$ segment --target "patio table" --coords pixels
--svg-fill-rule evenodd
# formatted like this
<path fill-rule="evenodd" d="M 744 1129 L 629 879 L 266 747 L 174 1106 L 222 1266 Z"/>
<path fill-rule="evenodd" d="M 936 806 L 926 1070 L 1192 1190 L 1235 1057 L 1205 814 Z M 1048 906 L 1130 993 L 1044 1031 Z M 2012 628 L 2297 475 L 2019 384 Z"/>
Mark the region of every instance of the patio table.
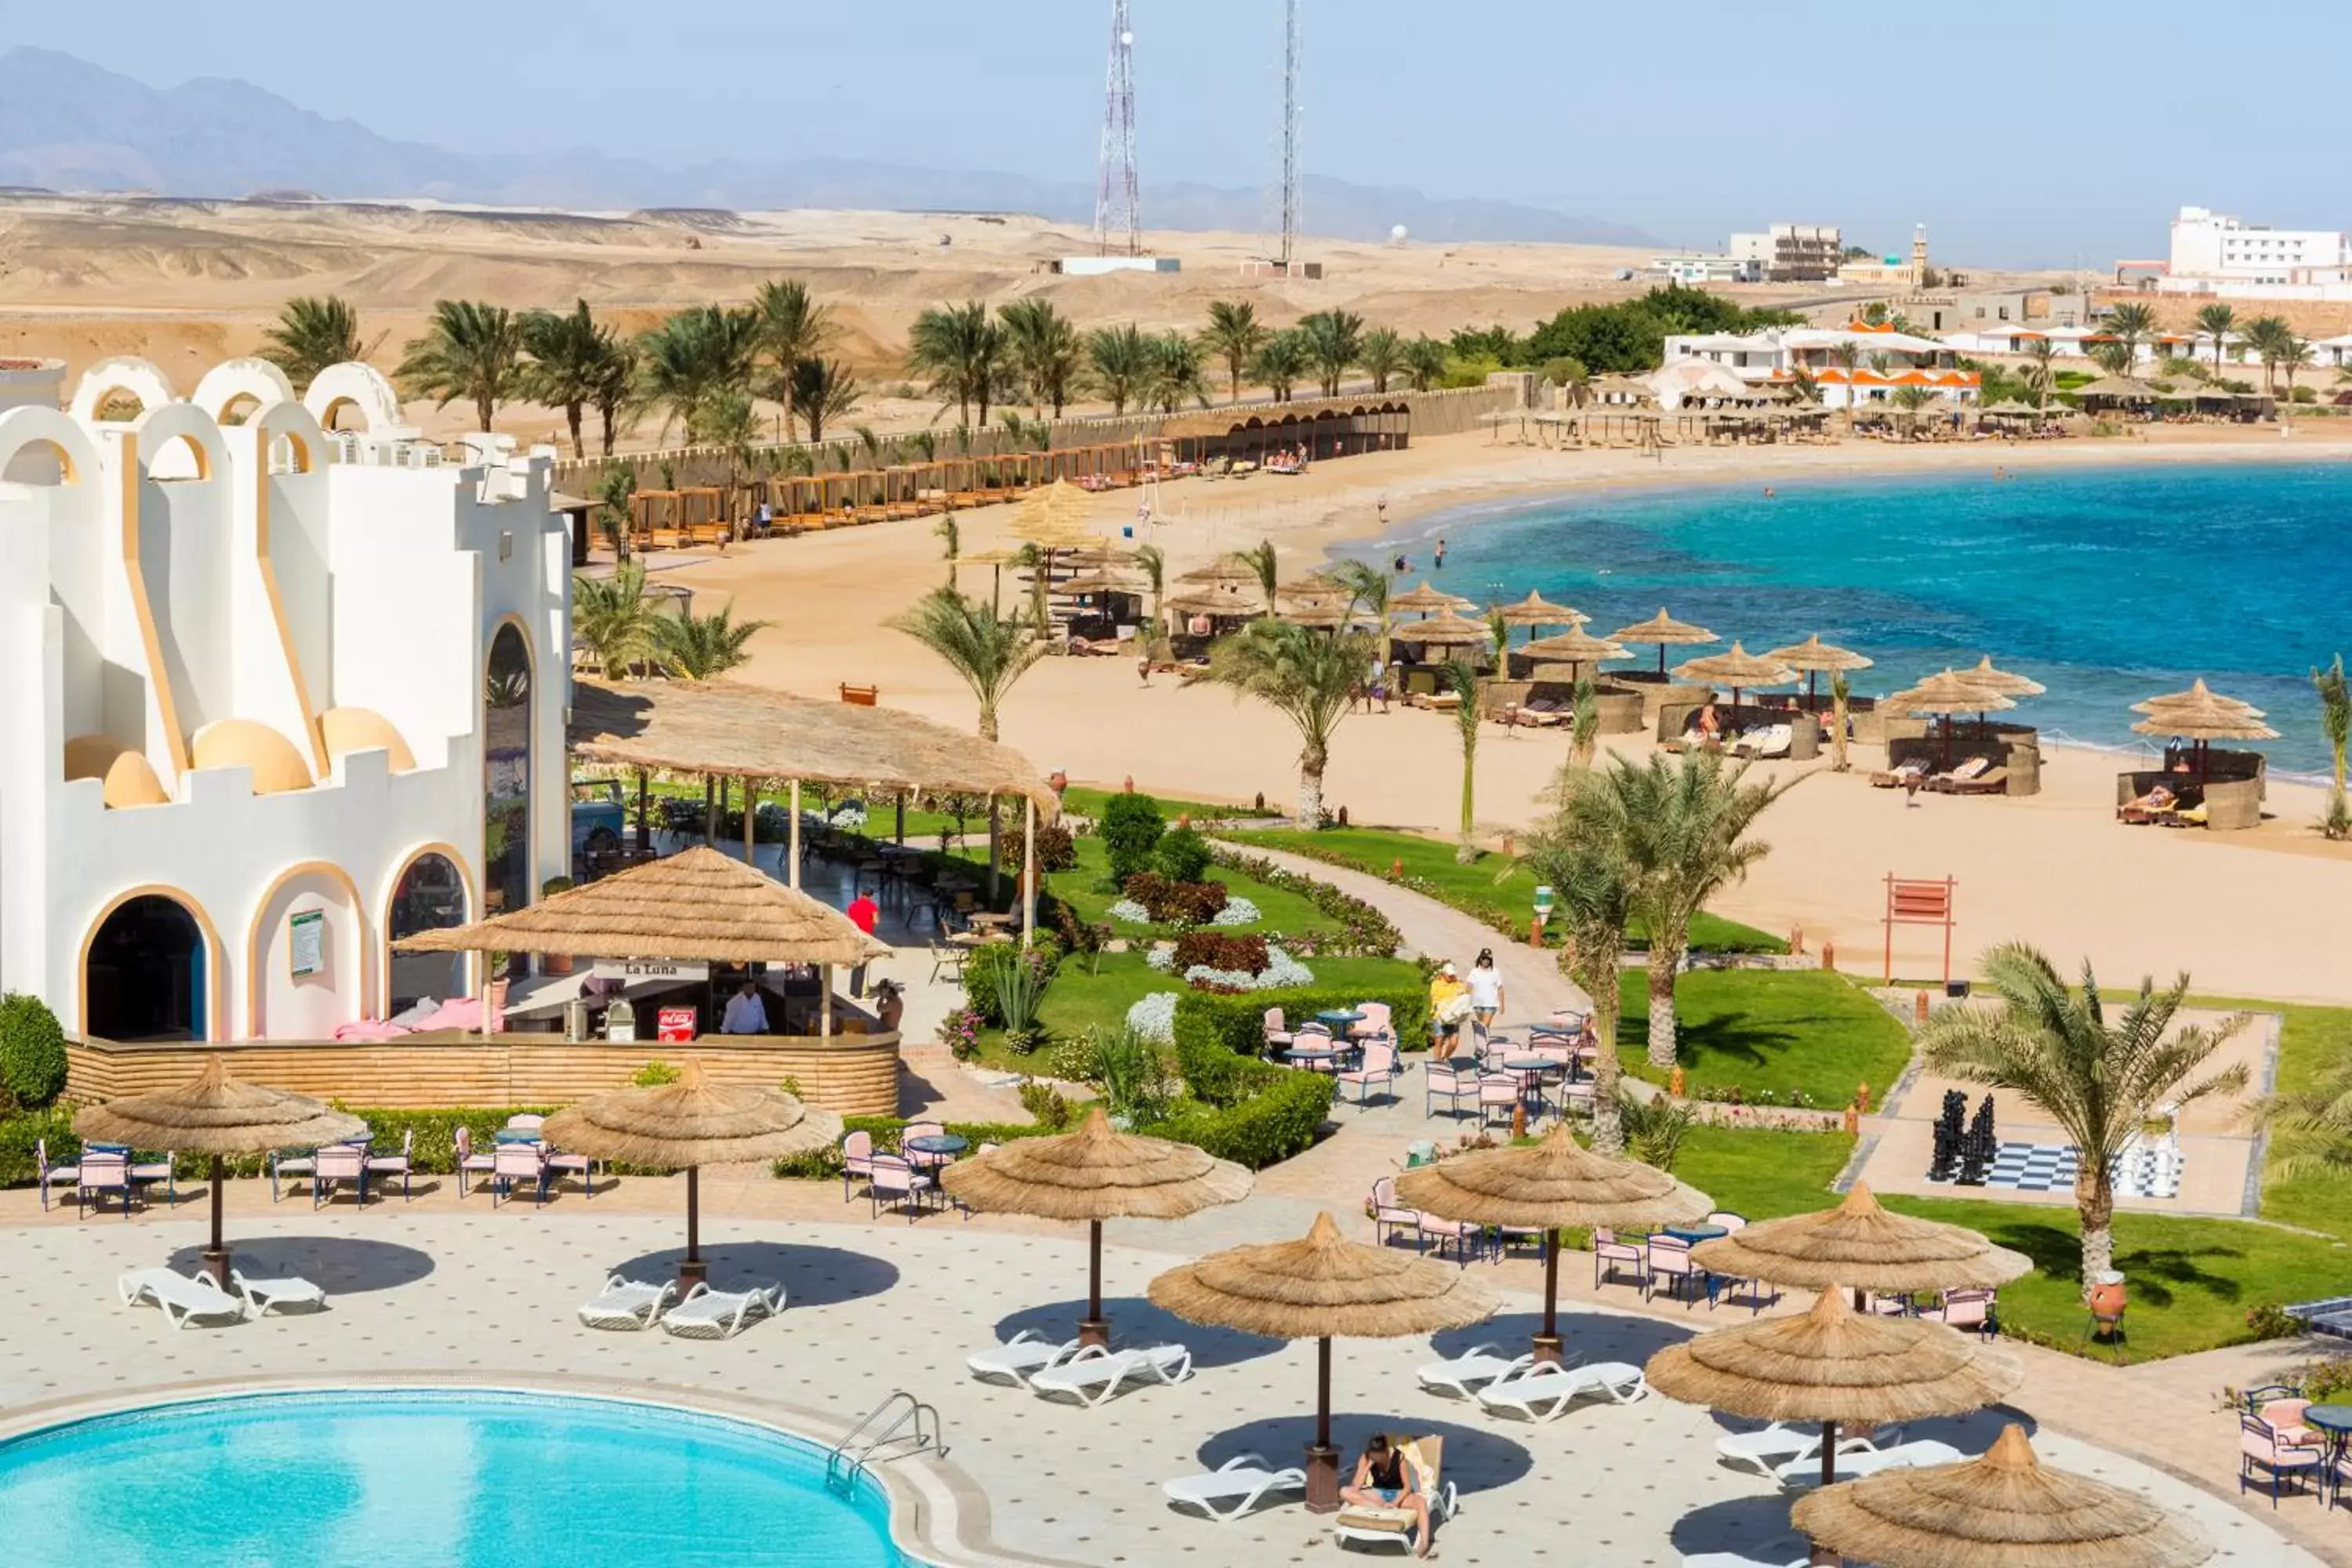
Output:
<path fill-rule="evenodd" d="M 542 1136 L 537 1130 L 507 1128 L 497 1131 L 493 1135 L 495 1143 L 505 1145 L 526 1145 L 538 1144 L 543 1142 Z"/>
<path fill-rule="evenodd" d="M 2352 1438 L 2352 1405 L 2319 1404 L 2306 1407 L 2303 1418 L 2305 1425 L 2326 1434 L 2328 1438 L 2327 1462 L 2322 1472 L 2323 1488 L 2332 1479 L 2339 1497 L 2342 1485 L 2339 1465 L 2345 1455 L 2348 1438 Z"/>
<path fill-rule="evenodd" d="M 1284 1053 L 1288 1060 L 1309 1070 L 1321 1071 L 1335 1071 L 1339 1059 L 1347 1053 L 1338 1046 L 1323 1047 L 1294 1045 Z"/>
<path fill-rule="evenodd" d="M 1362 1011 L 1349 1009 L 1336 1009 L 1319 1012 L 1316 1016 L 1317 1019 L 1337 1031 L 1344 1031 L 1361 1022 L 1366 1016 Z"/>
<path fill-rule="evenodd" d="M 905 1149 L 913 1152 L 950 1159 L 963 1152 L 970 1147 L 969 1141 L 962 1136 L 952 1134 L 919 1135 L 903 1141 Z"/>
<path fill-rule="evenodd" d="M 1708 1224 L 1690 1224 L 1661 1227 L 1661 1233 L 1692 1245 L 1722 1237 L 1729 1233 L 1726 1226 Z"/>

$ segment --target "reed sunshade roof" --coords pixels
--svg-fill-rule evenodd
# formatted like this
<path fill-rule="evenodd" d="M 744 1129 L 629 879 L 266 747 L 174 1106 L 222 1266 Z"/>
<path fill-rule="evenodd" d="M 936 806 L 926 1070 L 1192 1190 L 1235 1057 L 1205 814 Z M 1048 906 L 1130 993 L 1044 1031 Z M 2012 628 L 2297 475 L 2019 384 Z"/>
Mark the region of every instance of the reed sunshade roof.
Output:
<path fill-rule="evenodd" d="M 1785 684 L 1795 679 L 1797 672 L 1779 660 L 1749 654 L 1737 639 L 1727 652 L 1698 658 L 1676 667 L 1674 672 L 1678 680 L 1727 684 L 1736 689 Z"/>
<path fill-rule="evenodd" d="M 1948 669 L 1885 700 L 1881 706 L 1895 713 L 1929 713 L 1948 714 L 1997 711 L 2015 708 L 2015 703 L 2005 696 L 1975 684 L 1967 674 Z"/>
<path fill-rule="evenodd" d="M 2074 394 L 2079 396 L 2122 402 L 2155 402 L 2160 396 L 2152 386 L 2127 377 L 2107 375 L 2074 389 Z"/>
<path fill-rule="evenodd" d="M 1164 602 L 1164 608 L 1184 615 L 1202 615 L 1234 617 L 1251 617 L 1260 613 L 1255 596 L 1204 588 L 1170 595 Z"/>
<path fill-rule="evenodd" d="M 583 761 L 670 773 L 814 783 L 889 795 L 929 791 L 1029 798 L 1047 821 L 1058 814 L 1058 796 L 1019 752 L 898 710 L 818 700 L 732 682 L 648 681 L 620 686 L 576 680 L 568 738 L 573 755 Z"/>
<path fill-rule="evenodd" d="M 1235 1247 L 1168 1270 L 1150 1282 L 1150 1301 L 1189 1321 L 1277 1338 L 1400 1338 L 1480 1322 L 1498 1310 L 1498 1299 L 1457 1266 L 1344 1239 L 1328 1214 L 1318 1214 L 1306 1238 Z"/>
<path fill-rule="evenodd" d="M 550 1115 L 541 1129 L 549 1143 L 568 1151 L 666 1171 L 781 1159 L 830 1146 L 842 1135 L 842 1120 L 778 1090 L 707 1082 L 697 1058 L 688 1058 L 677 1081 L 664 1085 L 624 1089 Z"/>
<path fill-rule="evenodd" d="M 1530 641 L 1516 650 L 1522 657 L 1536 661 L 1593 663 L 1619 660 L 1633 657 L 1629 651 L 1612 640 L 1594 637 L 1579 627 L 1570 631 Z"/>
<path fill-rule="evenodd" d="M 1261 577 L 1254 567 L 1229 554 L 1181 574 L 1176 580 L 1183 584 L 1222 586 L 1245 586 L 1255 589 L 1261 586 Z"/>
<path fill-rule="evenodd" d="M 2278 732 L 2263 722 L 2264 712 L 2242 701 L 2211 692 L 2200 677 L 2189 691 L 2160 696 L 2134 706 L 2135 710 L 2148 716 L 2132 726 L 2136 732 L 2156 736 L 2168 736 L 2198 741 L 2230 740 L 2264 740 L 2277 738 Z"/>
<path fill-rule="evenodd" d="M 1390 637 L 1396 641 L 1438 646 L 1484 647 L 1493 642 L 1492 629 L 1484 622 L 1465 619 L 1447 610 L 1420 620 L 1405 622 L 1391 627 Z"/>
<path fill-rule="evenodd" d="M 1118 594 L 1137 596 L 1147 592 L 1146 586 L 1139 580 L 1129 575 L 1107 570 L 1097 570 L 1051 584 L 1052 592 L 1066 595 Z"/>
<path fill-rule="evenodd" d="M 1048 1137 L 1018 1139 L 945 1168 L 941 1179 L 945 1190 L 975 1209 L 1070 1221 L 1097 1221 L 1114 1218 L 1174 1219 L 1245 1197 L 1254 1184 L 1250 1172 L 1188 1144 L 1117 1131 L 1097 1105 L 1076 1131 Z"/>
<path fill-rule="evenodd" d="M 1391 612 L 1431 614 L 1467 606 L 1473 604 L 1473 600 L 1436 590 L 1424 579 L 1417 588 L 1389 596 L 1385 607 Z"/>
<path fill-rule="evenodd" d="M 1621 628 L 1610 634 L 1611 640 L 1624 643 L 1671 645 L 1703 645 L 1721 640 L 1717 636 L 1706 628 L 1672 619 L 1662 606 L 1655 616 L 1649 620 Z"/>
<path fill-rule="evenodd" d="M 1097 540 L 1076 538 L 1093 506 L 1093 495 L 1066 481 L 1059 479 L 1028 495 L 1017 504 L 1009 530 L 1015 538 L 1053 547 L 1095 543 Z"/>
<path fill-rule="evenodd" d="M 1531 591 L 1526 599 L 1496 608 L 1496 612 L 1508 626 L 1526 626 L 1549 625 L 1580 626 L 1588 623 L 1589 617 L 1574 608 L 1551 603 L 1541 598 L 1537 592 Z"/>
<path fill-rule="evenodd" d="M 544 898 L 538 903 L 480 922 L 420 933 L 394 944 L 403 952 L 509 951 L 621 959 L 656 958 L 730 963 L 792 963 L 854 965 L 888 955 L 889 949 L 861 931 L 839 911 L 718 850 L 698 846 Z"/>
<path fill-rule="evenodd" d="M 1723 1277 L 1819 1289 L 1835 1285 L 1885 1293 L 2000 1287 L 2032 1270 L 2026 1256 L 1997 1247 L 1976 1231 L 1885 1211 L 1865 1184 L 1857 1184 L 1840 1205 L 1827 1210 L 1754 1223 L 1693 1248 L 1693 1261 Z"/>
<path fill-rule="evenodd" d="M 292 1147 L 306 1147 L 357 1137 L 366 1129 L 361 1120 L 318 1100 L 245 1082 L 228 1075 L 221 1056 L 212 1055 L 194 1079 L 172 1089 L 84 1108 L 74 1118 L 75 1131 L 84 1139 L 148 1150 L 164 1149 L 201 1154 L 243 1154 Z"/>
<path fill-rule="evenodd" d="M 2043 411 L 2012 398 L 2001 400 L 1990 405 L 1983 405 L 1979 409 L 1979 416 L 2036 416 Z"/>
<path fill-rule="evenodd" d="M 2047 689 L 2045 686 L 2022 675 L 2000 669 L 1993 665 L 1990 654 L 1981 658 L 1979 665 L 1960 672 L 1961 678 L 1977 686 L 2013 699 L 2043 695 Z"/>
<path fill-rule="evenodd" d="M 961 554 L 955 560 L 955 565 L 988 566 L 996 567 L 1013 563 L 1021 556 L 1019 551 L 1003 547 L 996 547 L 986 550 Z"/>
<path fill-rule="evenodd" d="M 1954 1464 L 1888 1470 L 1803 1497 L 1792 1508 L 1792 1524 L 1818 1545 L 1886 1568 L 2193 1568 L 2212 1559 L 2216 1548 L 2200 1529 L 2133 1490 L 2041 1465 L 2021 1426 L 2011 1424 L 1979 1458 Z"/>
<path fill-rule="evenodd" d="M 1997 1403 L 2022 1382 L 2022 1368 L 2010 1357 L 1937 1322 L 1855 1313 L 1835 1285 L 1824 1289 L 1811 1310 L 1710 1331 L 1655 1352 L 1645 1369 L 1648 1384 L 1675 1399 L 1757 1419 L 1874 1425 L 1960 1414 Z"/>
<path fill-rule="evenodd" d="M 1764 657 L 1799 672 L 1822 673 L 1858 670 L 1871 667 L 1874 661 L 1860 653 L 1823 642 L 1816 632 L 1803 642 L 1769 650 Z"/>

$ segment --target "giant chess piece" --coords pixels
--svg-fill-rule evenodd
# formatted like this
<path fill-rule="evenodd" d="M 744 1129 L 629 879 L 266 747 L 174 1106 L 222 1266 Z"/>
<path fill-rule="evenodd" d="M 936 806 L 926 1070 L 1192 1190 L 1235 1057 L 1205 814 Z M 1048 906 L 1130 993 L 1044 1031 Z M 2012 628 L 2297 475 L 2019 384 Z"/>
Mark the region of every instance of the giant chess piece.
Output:
<path fill-rule="evenodd" d="M 1947 1092 L 1933 1133 L 1932 1160 L 1927 1180 L 1944 1184 L 1953 1179 L 1959 1156 L 1966 1106 L 1965 1096 L 1955 1089 Z"/>
<path fill-rule="evenodd" d="M 1980 1103 L 1961 1143 L 1959 1173 L 1957 1179 L 1960 1184 L 1982 1185 L 1998 1152 L 1994 1128 L 1994 1105 L 1992 1097 L 1989 1092 Z"/>

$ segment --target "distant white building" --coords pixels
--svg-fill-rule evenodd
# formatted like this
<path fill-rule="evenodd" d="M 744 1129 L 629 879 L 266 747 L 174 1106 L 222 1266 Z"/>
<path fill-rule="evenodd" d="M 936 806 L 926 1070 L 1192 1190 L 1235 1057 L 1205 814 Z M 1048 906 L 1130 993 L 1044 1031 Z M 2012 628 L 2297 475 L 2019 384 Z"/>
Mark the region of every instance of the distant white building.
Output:
<path fill-rule="evenodd" d="M 1693 287 L 1714 283 L 1729 284 L 1755 283 L 1765 280 L 1764 264 L 1755 258 L 1696 253 L 1681 253 L 1654 257 L 1645 273 L 1651 279 Z"/>
<path fill-rule="evenodd" d="M 1834 276 L 1842 264 L 1843 248 L 1842 232 L 1837 226 L 1776 223 L 1766 231 L 1731 234 L 1726 249 L 1731 258 L 1758 263 L 1766 281 L 1823 281 Z"/>
<path fill-rule="evenodd" d="M 1664 345 L 1664 367 L 1692 360 L 1712 362 L 1751 384 L 1793 382 L 1801 372 L 1815 384 L 1826 407 L 1887 401 L 1899 388 L 1915 385 L 1943 403 L 1976 402 L 1980 390 L 1980 375 L 1958 367 L 1958 351 L 1948 342 L 1856 322 L 1843 328 L 1774 328 L 1750 333 L 1689 334 L 1667 337 Z M 1844 344 L 1852 344 L 1856 363 L 1850 374 L 1840 362 Z"/>
<path fill-rule="evenodd" d="M 398 397 L 364 364 L 330 367 L 299 401 L 277 368 L 254 359 L 219 365 L 184 401 L 152 363 L 119 358 L 94 366 L 61 411 L 62 367 L 13 362 L 0 391 L 0 986 L 40 994 L 71 1032 L 121 1039 L 316 1038 L 424 995 L 464 995 L 465 968 L 445 956 L 394 957 L 396 938 L 528 903 L 572 862 L 564 723 L 569 699 L 570 557 L 564 517 L 549 510 L 550 448 L 516 461 L 507 437 L 473 437 L 461 462 L 401 425 Z"/>
<path fill-rule="evenodd" d="M 2038 327 L 1990 325 L 1970 331 L 1948 333 L 1942 342 L 1967 354 L 2029 354 L 2037 342 L 2048 342 L 2057 358 L 2088 360 L 2096 349 L 2119 340 L 2098 327 L 2047 324 Z M 2137 344 L 2135 363 L 2150 366 L 2173 357 L 2210 359 L 2212 347 L 2210 337 L 2193 333 L 2160 332 Z M 2241 359 L 2244 349 L 2242 341 L 2232 333 L 2224 340 L 2225 359 Z"/>
<path fill-rule="evenodd" d="M 2169 255 L 2160 272 L 2140 262 L 2118 263 L 2117 279 L 2164 293 L 2205 294 L 2226 298 L 2318 300 L 2352 299 L 2352 237 L 2343 230 L 2287 230 L 2250 224 L 2236 216 L 2197 206 L 2182 206 L 2171 225 Z"/>

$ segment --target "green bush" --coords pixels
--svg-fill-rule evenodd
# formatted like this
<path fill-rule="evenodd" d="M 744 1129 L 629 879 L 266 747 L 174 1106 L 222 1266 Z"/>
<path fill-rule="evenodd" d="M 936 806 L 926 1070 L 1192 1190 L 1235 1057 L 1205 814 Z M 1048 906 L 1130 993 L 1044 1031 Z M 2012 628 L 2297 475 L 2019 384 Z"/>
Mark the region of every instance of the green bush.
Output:
<path fill-rule="evenodd" d="M 1392 1026 L 1402 1049 L 1425 1048 L 1429 1042 L 1428 994 L 1422 989 L 1352 990 L 1312 986 L 1234 994 L 1191 991 L 1179 995 L 1172 1032 L 1180 1055 L 1211 1047 L 1251 1059 L 1263 1052 L 1265 1012 L 1271 1006 L 1282 1007 L 1286 1020 L 1294 1025 L 1321 1011 L 1347 1008 L 1366 1001 L 1388 1005 Z M 1187 1081 L 1192 1082 L 1192 1062 L 1183 1062 Z M 1213 1097 L 1194 1083 L 1194 1092 L 1206 1099 Z"/>
<path fill-rule="evenodd" d="M 1110 877 L 1122 886 L 1129 879 L 1150 868 L 1152 858 L 1165 830 L 1165 822 L 1157 801 L 1150 796 L 1126 791 L 1108 799 L 1097 830 L 1104 844 Z"/>
<path fill-rule="evenodd" d="M 52 1160 L 69 1163 L 80 1143 L 73 1130 L 71 1112 L 63 1108 L 56 1107 L 0 1118 L 0 1187 L 29 1184 L 37 1179 L 37 1145 L 46 1139 Z"/>
<path fill-rule="evenodd" d="M 65 1088 L 68 1069 L 64 1036 L 56 1016 L 39 998 L 26 994 L 9 993 L 0 998 L 0 1089 L 19 1107 L 37 1109 L 48 1106 Z"/>
<path fill-rule="evenodd" d="M 1336 1087 L 1328 1075 L 1272 1068 L 1261 1063 L 1242 1062 L 1269 1075 L 1247 1099 L 1228 1106 L 1196 1106 L 1148 1128 L 1150 1134 L 1195 1145 L 1214 1156 L 1256 1170 L 1284 1160 L 1311 1146 L 1328 1116 Z"/>
<path fill-rule="evenodd" d="M 1212 860 L 1212 849 L 1200 834 L 1189 826 L 1179 826 L 1162 835 L 1152 856 L 1159 873 L 1173 883 L 1196 883 L 1202 881 Z"/>
<path fill-rule="evenodd" d="M 962 982 L 968 1004 L 987 1026 L 1005 1026 L 1003 972 L 1025 964 L 1041 994 L 1058 970 L 1060 952 L 1051 941 L 1042 940 L 1024 951 L 1017 942 L 992 942 L 974 947 L 966 957 Z"/>
<path fill-rule="evenodd" d="M 632 1077 L 632 1085 L 638 1088 L 656 1088 L 676 1083 L 680 1078 L 680 1070 L 666 1061 L 656 1058 L 649 1061 Z"/>
<path fill-rule="evenodd" d="M 1056 1089 L 1045 1083 L 1032 1081 L 1021 1084 L 1019 1096 L 1023 1108 L 1030 1113 L 1042 1131 L 1058 1131 L 1066 1130 L 1075 1119 L 1077 1109 Z"/>

